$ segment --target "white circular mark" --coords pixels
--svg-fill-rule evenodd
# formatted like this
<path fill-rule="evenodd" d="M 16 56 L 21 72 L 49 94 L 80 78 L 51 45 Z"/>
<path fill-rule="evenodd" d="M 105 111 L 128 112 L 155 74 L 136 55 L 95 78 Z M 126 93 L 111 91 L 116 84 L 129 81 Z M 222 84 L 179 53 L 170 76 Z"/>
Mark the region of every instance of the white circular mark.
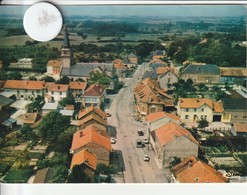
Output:
<path fill-rule="evenodd" d="M 32 39 L 43 42 L 51 40 L 55 38 L 59 33 L 62 27 L 62 23 L 63 23 L 61 14 L 59 10 L 53 5 L 49 3 L 44 2 L 40 2 L 29 7 L 25 13 L 23 20 L 23 22 L 24 28 L 26 32 Z"/>

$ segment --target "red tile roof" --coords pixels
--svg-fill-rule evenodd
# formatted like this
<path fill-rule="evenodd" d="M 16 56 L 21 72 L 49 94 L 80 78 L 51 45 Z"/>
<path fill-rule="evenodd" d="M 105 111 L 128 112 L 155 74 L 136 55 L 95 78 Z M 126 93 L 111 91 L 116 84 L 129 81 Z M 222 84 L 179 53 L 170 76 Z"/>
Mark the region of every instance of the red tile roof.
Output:
<path fill-rule="evenodd" d="M 179 98 L 180 107 L 183 108 L 198 108 L 205 104 L 209 106 L 211 108 L 213 108 L 213 101 L 206 98 Z"/>
<path fill-rule="evenodd" d="M 82 119 L 78 121 L 78 126 L 80 126 L 86 123 L 91 120 L 94 120 L 105 126 L 107 126 L 107 122 L 106 119 L 104 119 L 98 115 L 94 114 L 92 114 L 84 118 L 82 118 Z"/>
<path fill-rule="evenodd" d="M 184 160 L 173 168 L 172 167 L 172 171 L 177 179 L 180 183 L 226 183 L 228 179 L 224 177 L 222 173 L 216 170 L 212 167 L 205 163 L 199 160 L 198 160 L 193 156 L 189 158 Z"/>
<path fill-rule="evenodd" d="M 159 67 L 156 69 L 156 73 L 159 75 L 165 74 L 165 73 L 169 71 L 173 73 L 173 74 L 177 76 L 174 69 L 170 67 Z"/>
<path fill-rule="evenodd" d="M 103 111 L 100 109 L 91 105 L 90 107 L 87 107 L 79 112 L 78 115 L 78 119 L 80 119 L 87 115 L 87 114 L 91 113 L 95 113 L 105 119 L 107 118 L 107 114 Z"/>
<path fill-rule="evenodd" d="M 224 112 L 224 110 L 222 102 L 213 102 L 214 112 L 220 113 Z"/>
<path fill-rule="evenodd" d="M 96 170 L 97 163 L 97 159 L 96 155 L 90 152 L 85 149 L 84 149 L 79 152 L 73 155 L 70 167 L 71 171 L 72 169 L 75 165 L 80 165 L 84 163 L 85 164 L 95 170 Z"/>
<path fill-rule="evenodd" d="M 75 110 L 74 105 L 66 105 L 66 110 L 74 110 L 74 108 Z"/>
<path fill-rule="evenodd" d="M 39 116 L 38 117 L 38 113 L 27 113 L 23 115 L 23 123 L 26 124 L 33 124 L 37 121 Z"/>
<path fill-rule="evenodd" d="M 105 134 L 103 134 L 103 135 L 98 132 L 98 128 L 92 125 L 89 126 L 84 129 L 78 131 L 74 133 L 72 143 L 71 149 L 69 150 L 73 151 L 81 147 L 85 146 L 90 143 L 93 143 L 105 149 L 110 152 L 112 149 L 111 145 L 110 138 L 109 136 L 105 136 Z"/>
<path fill-rule="evenodd" d="M 23 80 L 7 80 L 4 86 L 5 89 L 15 89 L 32 90 L 41 90 L 45 88 L 45 82 L 43 81 L 39 81 Z"/>
<path fill-rule="evenodd" d="M 102 95 L 104 92 L 106 88 L 102 85 L 98 84 L 92 84 L 94 85 L 90 85 L 88 89 L 86 89 L 83 95 L 84 96 L 102 96 Z"/>
<path fill-rule="evenodd" d="M 243 132 L 247 133 L 247 124 L 236 124 L 235 122 L 234 127 L 235 131 L 238 133 L 245 133 Z"/>
<path fill-rule="evenodd" d="M 156 113 L 152 113 L 147 116 L 146 119 L 148 122 L 153 122 L 159 120 L 159 119 L 167 117 L 177 121 L 180 121 L 180 118 L 178 116 L 165 112 L 154 112 Z"/>
<path fill-rule="evenodd" d="M 87 82 L 70 82 L 69 85 L 70 89 L 75 90 L 85 90 L 87 85 Z"/>
<path fill-rule="evenodd" d="M 69 87 L 69 85 L 61 84 L 52 84 L 48 87 L 48 91 L 59 92 L 64 92 L 68 91 Z"/>
<path fill-rule="evenodd" d="M 47 66 L 60 66 L 58 67 L 62 66 L 62 61 L 60 60 L 49 60 L 47 64 Z"/>
<path fill-rule="evenodd" d="M 181 136 L 183 136 L 189 139 L 193 142 L 197 144 L 198 144 L 197 140 L 193 137 L 189 131 L 184 128 L 173 122 L 171 122 L 159 128 L 155 131 L 156 136 L 162 146 L 166 145 L 171 142 L 177 138 Z"/>

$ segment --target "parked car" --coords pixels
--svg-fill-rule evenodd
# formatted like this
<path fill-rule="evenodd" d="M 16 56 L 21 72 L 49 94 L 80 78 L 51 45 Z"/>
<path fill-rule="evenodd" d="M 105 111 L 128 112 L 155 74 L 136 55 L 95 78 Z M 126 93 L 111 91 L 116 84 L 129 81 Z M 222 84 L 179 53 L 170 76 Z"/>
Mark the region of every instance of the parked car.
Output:
<path fill-rule="evenodd" d="M 150 159 L 148 155 L 147 154 L 143 154 L 143 160 L 145 161 L 149 161 Z"/>
<path fill-rule="evenodd" d="M 137 139 L 136 142 L 136 147 L 139 148 L 143 148 L 145 146 L 142 141 L 141 139 Z"/>
<path fill-rule="evenodd" d="M 116 139 L 112 137 L 111 138 L 111 144 L 115 144 L 116 143 Z"/>
<path fill-rule="evenodd" d="M 141 130 L 138 130 L 137 132 L 139 136 L 143 136 L 144 134 L 145 133 Z"/>
<path fill-rule="evenodd" d="M 142 138 L 142 142 L 145 144 L 148 144 L 149 143 L 148 138 Z"/>

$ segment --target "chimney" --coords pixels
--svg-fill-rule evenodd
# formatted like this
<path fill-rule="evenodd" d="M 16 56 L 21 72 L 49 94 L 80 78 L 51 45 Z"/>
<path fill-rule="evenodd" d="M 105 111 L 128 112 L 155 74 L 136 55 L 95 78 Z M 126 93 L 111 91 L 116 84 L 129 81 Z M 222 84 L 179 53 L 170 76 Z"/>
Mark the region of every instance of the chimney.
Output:
<path fill-rule="evenodd" d="M 26 113 L 24 116 L 25 120 L 26 119 L 28 118 L 28 114 Z"/>
<path fill-rule="evenodd" d="M 80 131 L 80 137 L 83 137 L 83 131 Z"/>
<path fill-rule="evenodd" d="M 191 168 L 192 167 L 192 163 L 193 162 L 189 161 L 188 166 L 188 168 Z"/>
<path fill-rule="evenodd" d="M 196 103 L 199 103 L 199 99 L 195 100 L 198 102 Z"/>
<path fill-rule="evenodd" d="M 58 84 L 58 89 L 60 89 L 60 86 Z"/>

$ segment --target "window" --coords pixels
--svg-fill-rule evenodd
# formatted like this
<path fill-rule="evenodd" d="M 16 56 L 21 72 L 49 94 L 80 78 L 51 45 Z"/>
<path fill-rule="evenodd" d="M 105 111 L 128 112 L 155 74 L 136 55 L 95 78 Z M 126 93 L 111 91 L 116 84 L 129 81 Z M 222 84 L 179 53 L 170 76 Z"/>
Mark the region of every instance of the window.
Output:
<path fill-rule="evenodd" d="M 32 91 L 32 95 L 34 95 L 34 91 Z"/>
<path fill-rule="evenodd" d="M 168 78 L 168 83 L 172 82 L 171 81 L 171 78 Z"/>
<path fill-rule="evenodd" d="M 234 116 L 234 118 L 238 118 L 238 116 Z"/>
<path fill-rule="evenodd" d="M 25 90 L 25 93 L 29 92 L 27 91 L 29 90 Z"/>
<path fill-rule="evenodd" d="M 62 92 L 60 92 L 60 95 L 62 95 Z"/>
<path fill-rule="evenodd" d="M 243 116 L 243 118 L 247 118 L 247 116 Z"/>
<path fill-rule="evenodd" d="M 205 114 L 204 119 L 207 120 L 207 115 L 206 116 Z"/>
<path fill-rule="evenodd" d="M 187 108 L 184 110 L 187 112 L 190 110 Z"/>
<path fill-rule="evenodd" d="M 189 116 L 187 115 L 185 115 L 185 119 L 189 119 Z"/>
<path fill-rule="evenodd" d="M 51 91 L 52 95 L 54 94 L 53 90 L 52 93 Z"/>
<path fill-rule="evenodd" d="M 195 112 L 198 110 L 195 108 L 194 111 Z"/>
<path fill-rule="evenodd" d="M 95 97 L 93 97 L 92 100 L 92 102 L 97 102 L 97 98 Z"/>
<path fill-rule="evenodd" d="M 201 110 L 203 113 L 204 109 L 204 108 L 202 108 Z"/>
<path fill-rule="evenodd" d="M 151 113 L 154 113 L 156 109 L 154 108 L 156 107 L 151 107 Z"/>

